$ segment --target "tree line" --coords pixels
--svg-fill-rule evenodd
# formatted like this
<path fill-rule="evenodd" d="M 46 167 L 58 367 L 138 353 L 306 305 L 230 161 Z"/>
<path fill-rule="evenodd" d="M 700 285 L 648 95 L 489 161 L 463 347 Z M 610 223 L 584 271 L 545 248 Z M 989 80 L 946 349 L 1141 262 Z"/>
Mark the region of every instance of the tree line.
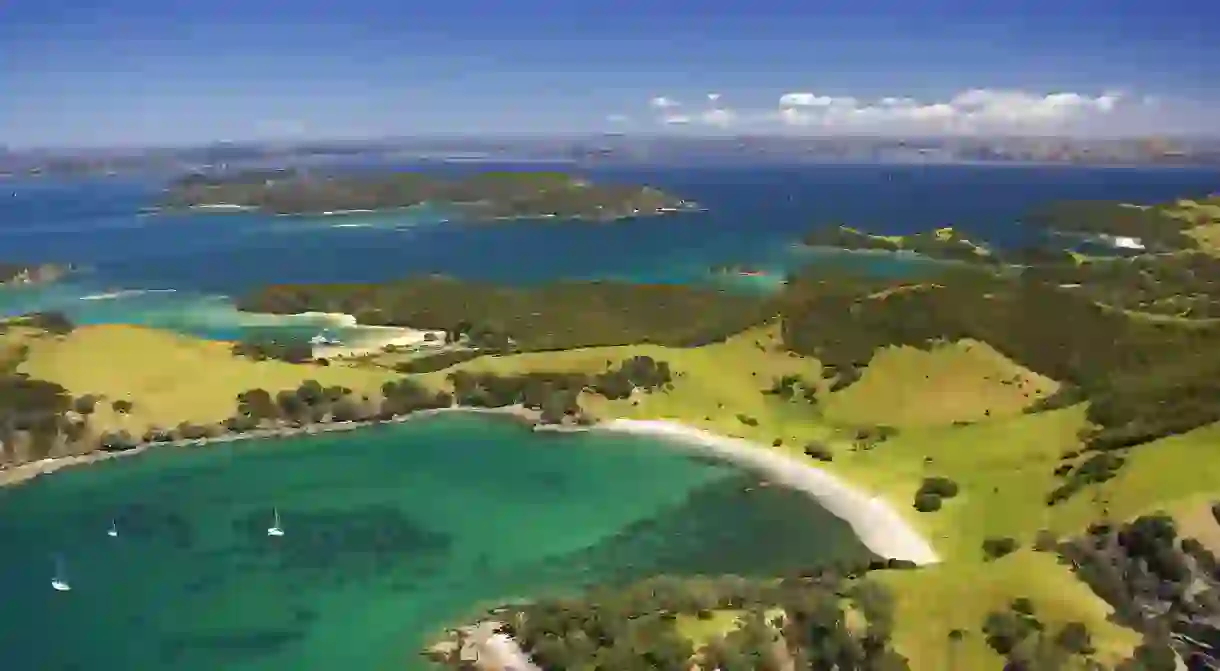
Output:
<path fill-rule="evenodd" d="M 688 286 L 631 284 L 615 282 L 563 282 L 531 287 L 510 287 L 431 276 L 378 284 L 313 284 L 268 286 L 238 299 L 239 310 L 287 315 L 309 311 L 343 312 L 354 315 L 362 325 L 390 325 L 465 333 L 487 346 L 525 351 L 541 351 L 645 343 L 684 347 L 716 343 L 774 316 L 775 306 L 766 298 Z"/>

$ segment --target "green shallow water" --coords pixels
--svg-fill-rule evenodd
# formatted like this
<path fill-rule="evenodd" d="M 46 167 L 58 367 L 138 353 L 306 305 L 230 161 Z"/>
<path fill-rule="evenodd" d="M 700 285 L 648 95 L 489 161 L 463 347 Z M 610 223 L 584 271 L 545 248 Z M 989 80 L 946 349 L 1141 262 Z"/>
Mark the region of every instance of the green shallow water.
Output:
<path fill-rule="evenodd" d="M 364 670 L 430 668 L 415 652 L 429 635 L 481 604 L 659 573 L 735 572 L 765 574 L 814 565 L 830 558 L 867 555 L 846 525 L 800 494 L 775 487 L 746 489 L 756 478 L 735 468 L 690 457 L 645 438 L 601 434 L 534 434 L 503 418 L 450 415 L 348 433 L 190 449 L 166 449 L 59 473 L 0 493 L 0 669 L 48 670 Z M 56 554 L 62 557 L 73 591 L 59 594 L 49 587 Z M 287 534 L 278 540 L 265 534 L 277 507 Z M 121 536 L 105 535 L 114 517 Z"/>

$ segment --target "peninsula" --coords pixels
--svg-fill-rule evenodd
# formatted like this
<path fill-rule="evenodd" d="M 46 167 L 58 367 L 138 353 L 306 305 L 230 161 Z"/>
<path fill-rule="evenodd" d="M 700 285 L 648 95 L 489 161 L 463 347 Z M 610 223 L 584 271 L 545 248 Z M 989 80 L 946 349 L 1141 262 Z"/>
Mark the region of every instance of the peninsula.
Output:
<path fill-rule="evenodd" d="M 486 172 L 449 180 L 429 174 L 410 172 L 380 173 L 349 173 L 327 177 L 292 171 L 238 173 L 214 178 L 194 174 L 172 183 L 161 206 L 163 211 L 190 209 L 217 212 L 227 210 L 256 210 L 279 214 L 316 215 L 380 211 L 430 204 L 456 209 L 462 216 L 477 220 L 516 218 L 564 218 L 603 221 L 642 216 L 652 216 L 693 209 L 694 204 L 651 187 L 635 185 L 595 184 L 574 175 L 558 172 Z"/>
<path fill-rule="evenodd" d="M 366 323 L 435 330 L 442 344 L 422 351 L 388 351 L 332 360 L 297 356 L 297 364 L 239 347 L 129 326 L 89 326 L 50 333 L 33 320 L 0 329 L 2 475 L 30 474 L 104 454 L 126 454 L 156 442 L 225 440 L 347 428 L 458 408 L 507 413 L 561 429 L 647 432 L 663 441 L 763 469 L 774 482 L 808 491 L 853 527 L 878 558 L 855 565 L 823 566 L 772 579 L 660 577 L 638 584 L 494 610 L 479 626 L 460 628 L 428 654 L 458 665 L 473 636 L 511 660 L 526 655 L 542 669 L 730 669 L 748 659 L 771 668 L 973 669 L 1173 669 L 1181 661 L 1205 668 L 1220 638 L 1220 459 L 1220 322 L 1209 316 L 1217 259 L 1200 248 L 1103 260 L 1029 253 L 1020 268 L 994 263 L 922 264 L 903 277 L 865 277 L 838 263 L 796 271 L 772 295 L 608 282 L 567 282 L 518 289 L 430 276 L 377 284 L 305 284 L 268 287 L 238 299 L 242 310 L 345 312 Z M 1187 298 L 1203 306 L 1188 314 L 1171 314 Z M 174 384 L 166 384 L 166 361 L 177 367 Z M 916 239 L 943 239 L 933 230 Z"/>

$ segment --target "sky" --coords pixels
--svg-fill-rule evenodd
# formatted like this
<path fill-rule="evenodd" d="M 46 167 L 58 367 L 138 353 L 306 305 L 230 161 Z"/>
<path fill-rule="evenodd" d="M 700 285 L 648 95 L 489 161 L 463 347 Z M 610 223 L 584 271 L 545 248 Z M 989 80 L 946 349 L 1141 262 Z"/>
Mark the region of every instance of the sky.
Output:
<path fill-rule="evenodd" d="M 987 133 L 1102 135 L 1220 133 L 1220 41 L 1204 29 L 1220 22 L 1220 4 L 1196 0 L 650 0 L 187 0 L 5 0 L 0 3 L 0 146 L 176 145 L 220 141 L 368 138 L 390 135 L 617 132 L 866 134 Z"/>

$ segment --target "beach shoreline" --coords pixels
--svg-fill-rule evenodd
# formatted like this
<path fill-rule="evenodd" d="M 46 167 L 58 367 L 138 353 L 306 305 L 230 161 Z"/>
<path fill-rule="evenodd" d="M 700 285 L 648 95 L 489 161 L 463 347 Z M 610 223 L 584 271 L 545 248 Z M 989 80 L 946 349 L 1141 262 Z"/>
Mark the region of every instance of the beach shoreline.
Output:
<path fill-rule="evenodd" d="M 765 473 L 771 482 L 808 494 L 829 512 L 848 523 L 859 540 L 874 553 L 887 558 L 911 561 L 919 566 L 939 563 L 940 558 L 931 545 L 897 510 L 892 504 L 879 496 L 873 495 L 816 466 L 752 441 L 716 434 L 673 421 L 614 419 L 589 427 L 589 431 L 618 433 L 657 438 L 671 445 Z"/>

